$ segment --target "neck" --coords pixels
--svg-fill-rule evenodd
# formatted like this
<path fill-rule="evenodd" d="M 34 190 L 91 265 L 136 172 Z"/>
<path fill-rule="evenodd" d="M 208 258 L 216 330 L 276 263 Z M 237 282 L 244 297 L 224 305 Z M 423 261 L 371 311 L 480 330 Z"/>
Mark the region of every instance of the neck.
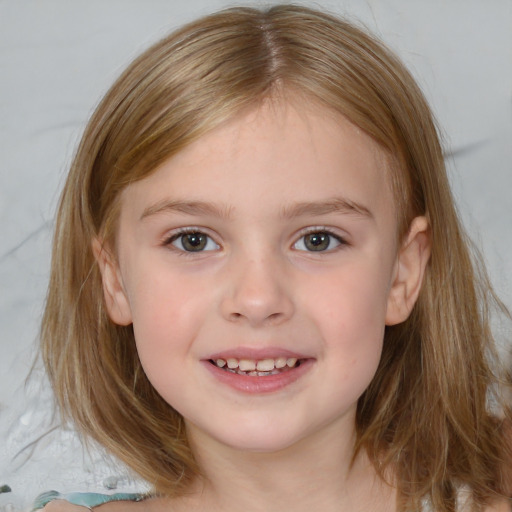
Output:
<path fill-rule="evenodd" d="M 389 506 L 393 501 L 393 491 L 379 479 L 365 453 L 361 453 L 353 460 L 355 436 L 353 429 L 348 436 L 340 435 L 340 428 L 324 429 L 318 439 L 309 438 L 277 452 L 267 453 L 258 453 L 239 450 L 212 442 L 205 443 L 200 434 L 191 428 L 190 433 L 197 460 L 203 471 L 204 478 L 197 484 L 197 488 L 183 501 L 185 510 L 229 511 L 234 508 L 251 512 L 275 512 L 285 510 L 303 511 L 320 510 L 324 512 L 347 510 L 354 512 L 365 510 L 381 511 L 393 510 Z"/>

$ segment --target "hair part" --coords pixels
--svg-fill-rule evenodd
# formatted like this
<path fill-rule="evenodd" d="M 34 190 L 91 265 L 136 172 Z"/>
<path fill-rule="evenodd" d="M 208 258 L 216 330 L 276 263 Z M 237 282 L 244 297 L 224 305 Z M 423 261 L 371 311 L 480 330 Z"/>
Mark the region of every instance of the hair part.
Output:
<path fill-rule="evenodd" d="M 153 388 L 144 374 L 136 351 L 132 327 L 114 325 L 108 317 L 103 300 L 101 277 L 90 246 L 94 238 L 105 241 L 105 250 L 114 248 L 121 193 L 129 184 L 145 178 L 168 159 L 221 123 L 271 97 L 281 102 L 299 94 L 342 115 L 373 138 L 388 156 L 390 180 L 397 208 L 398 239 L 404 237 L 414 216 L 427 216 L 433 248 L 420 297 L 408 321 L 386 329 L 382 359 L 374 380 L 359 401 L 357 413 L 358 450 L 366 450 L 383 478 L 390 472 L 401 497 L 401 510 L 417 509 L 426 497 L 439 512 L 455 510 L 456 491 L 464 486 L 470 489 L 475 510 L 505 492 L 504 460 L 511 460 L 503 420 L 489 411 L 488 394 L 499 387 L 488 308 L 498 303 L 484 272 L 473 264 L 468 243 L 454 207 L 436 126 L 424 96 L 407 70 L 380 42 L 348 22 L 308 8 L 286 5 L 262 11 L 249 8 L 229 9 L 193 22 L 151 47 L 131 64 L 106 95 L 88 123 L 60 200 L 55 232 L 50 284 L 42 326 L 42 355 L 64 417 L 72 419 L 82 433 L 98 441 L 154 486 L 156 492 L 172 496 L 183 494 L 199 471 L 187 442 L 183 419 Z M 511 418 L 500 393 L 494 397 L 503 417 Z"/>

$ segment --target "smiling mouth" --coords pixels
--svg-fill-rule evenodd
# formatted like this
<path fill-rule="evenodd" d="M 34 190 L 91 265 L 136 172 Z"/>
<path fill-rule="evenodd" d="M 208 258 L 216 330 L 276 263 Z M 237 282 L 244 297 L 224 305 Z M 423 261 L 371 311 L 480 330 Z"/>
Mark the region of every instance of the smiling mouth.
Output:
<path fill-rule="evenodd" d="M 214 359 L 208 360 L 211 364 L 227 372 L 235 374 L 247 376 L 260 377 L 264 376 L 277 375 L 295 368 L 301 365 L 301 359 L 293 358 L 279 357 L 275 359 L 268 358 L 259 360 L 243 359 L 230 358 L 224 359 Z"/>

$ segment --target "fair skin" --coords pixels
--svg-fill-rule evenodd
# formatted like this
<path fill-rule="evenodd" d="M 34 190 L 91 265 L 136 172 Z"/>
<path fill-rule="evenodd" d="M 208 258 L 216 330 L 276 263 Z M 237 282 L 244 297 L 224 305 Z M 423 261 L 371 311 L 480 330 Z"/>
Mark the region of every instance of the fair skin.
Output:
<path fill-rule="evenodd" d="M 155 499 L 139 503 L 109 503 L 100 510 L 225 511 L 235 508 L 250 511 L 392 511 L 396 507 L 394 490 L 380 480 L 363 452 L 351 463 L 355 437 L 356 402 L 371 381 L 379 362 L 385 326 L 405 321 L 417 299 L 430 250 L 427 221 L 421 216 L 413 220 L 405 240 L 398 242 L 395 210 L 385 155 L 371 139 L 344 119 L 317 105 L 268 102 L 225 123 L 180 152 L 145 179 L 129 186 L 123 193 L 115 250 L 109 251 L 97 239 L 93 247 L 102 272 L 106 303 L 112 320 L 121 325 L 133 324 L 138 352 L 148 378 L 163 398 L 184 416 L 192 449 L 204 475 L 187 496 L 176 500 Z"/>
<path fill-rule="evenodd" d="M 117 241 L 117 260 L 99 257 L 111 319 L 122 325 L 133 323 L 138 352 L 146 374 L 159 393 L 184 416 L 191 444 L 206 477 L 201 493 L 183 501 L 188 509 L 228 510 L 233 503 L 246 510 L 313 510 L 311 500 L 324 511 L 346 509 L 392 510 L 392 491 L 376 483 L 374 471 L 363 456 L 351 469 L 356 403 L 375 373 L 380 357 L 385 325 L 404 321 L 415 301 L 428 255 L 427 223 L 423 218 L 415 219 L 402 249 L 398 250 L 394 204 L 388 181 L 386 159 L 374 142 L 343 119 L 313 107 L 299 111 L 293 104 L 265 104 L 214 130 L 164 164 L 154 174 L 124 190 Z M 252 364 L 283 358 L 300 360 L 300 365 L 276 376 L 240 376 L 229 374 L 210 361 L 245 360 Z M 191 243 L 199 244 L 201 250 L 187 251 Z"/>

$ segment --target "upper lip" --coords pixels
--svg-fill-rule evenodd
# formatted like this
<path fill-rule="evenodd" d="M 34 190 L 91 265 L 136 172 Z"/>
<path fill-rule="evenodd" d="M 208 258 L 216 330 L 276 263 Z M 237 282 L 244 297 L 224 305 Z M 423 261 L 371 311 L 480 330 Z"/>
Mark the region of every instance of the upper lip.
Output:
<path fill-rule="evenodd" d="M 255 360 L 274 359 L 281 357 L 301 359 L 305 359 L 309 357 L 294 351 L 282 348 L 276 347 L 253 348 L 247 347 L 238 347 L 231 349 L 227 349 L 210 355 L 207 359 L 215 360 L 220 359 L 227 359 L 231 358 L 240 360 L 241 359 Z"/>

